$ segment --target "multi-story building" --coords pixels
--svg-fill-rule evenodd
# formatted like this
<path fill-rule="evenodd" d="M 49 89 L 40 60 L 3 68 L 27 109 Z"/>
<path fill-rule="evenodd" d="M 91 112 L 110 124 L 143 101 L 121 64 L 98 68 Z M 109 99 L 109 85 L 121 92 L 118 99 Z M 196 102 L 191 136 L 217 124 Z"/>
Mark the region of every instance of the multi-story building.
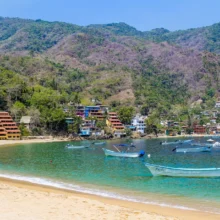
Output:
<path fill-rule="evenodd" d="M 85 106 L 85 118 L 89 117 L 91 112 L 98 112 L 100 110 L 100 106 Z"/>
<path fill-rule="evenodd" d="M 106 118 L 105 111 L 101 109 L 99 110 L 92 110 L 89 112 L 89 116 L 97 118 L 97 120 L 104 120 Z"/>
<path fill-rule="evenodd" d="M 79 135 L 82 136 L 90 136 L 93 130 L 95 130 L 95 121 L 91 120 L 83 120 L 83 122 L 80 128 L 80 132 Z"/>
<path fill-rule="evenodd" d="M 107 126 L 112 129 L 112 130 L 116 137 L 117 136 L 121 136 L 125 135 L 125 128 L 124 126 L 119 119 L 116 113 L 114 112 L 109 112 L 108 115 L 108 119 L 106 121 Z"/>
<path fill-rule="evenodd" d="M 20 139 L 21 135 L 20 130 L 19 131 L 18 127 L 11 117 L 8 112 L 0 112 L 0 139 L 12 139 L 10 140 L 16 139 Z"/>
<path fill-rule="evenodd" d="M 145 118 L 146 120 L 147 116 L 136 115 L 132 120 L 131 124 L 136 127 L 136 131 L 140 132 L 141 133 L 145 133 L 146 127 Z"/>
<path fill-rule="evenodd" d="M 75 107 L 76 111 L 76 115 L 81 117 L 84 118 L 85 118 L 85 106 L 80 105 L 76 105 Z"/>
<path fill-rule="evenodd" d="M 202 134 L 206 133 L 206 127 L 205 126 L 195 125 L 193 128 L 193 132 L 196 134 Z"/>

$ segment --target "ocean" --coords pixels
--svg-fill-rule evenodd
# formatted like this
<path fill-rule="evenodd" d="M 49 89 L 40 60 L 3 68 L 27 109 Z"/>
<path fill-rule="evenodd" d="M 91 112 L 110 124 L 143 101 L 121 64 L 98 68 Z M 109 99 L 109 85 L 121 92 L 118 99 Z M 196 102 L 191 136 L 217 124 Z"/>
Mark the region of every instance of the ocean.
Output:
<path fill-rule="evenodd" d="M 147 168 L 144 164 L 146 162 L 167 166 L 196 168 L 213 167 L 220 167 L 220 150 L 216 149 L 210 152 L 192 153 L 176 153 L 172 151 L 177 145 L 160 145 L 161 139 L 153 139 L 149 140 L 142 139 L 138 140 L 122 140 L 106 141 L 106 145 L 102 146 L 93 146 L 91 141 L 62 142 L 46 143 L 25 144 L 12 147 L 0 147 L 0 177 L 15 179 L 49 186 L 108 197 L 149 204 L 157 204 L 163 206 L 181 208 L 179 209 L 200 210 L 220 214 L 220 178 L 194 178 L 172 177 L 153 177 Z M 132 142 L 136 145 L 135 151 L 145 150 L 146 154 L 141 158 L 129 158 L 105 157 L 102 147 L 114 150 L 112 144 L 127 143 Z M 64 148 L 68 143 L 79 146 L 90 146 L 89 148 L 81 149 L 70 149 Z M 196 143 L 198 141 L 205 142 L 209 138 L 194 138 Z M 173 141 L 176 139 L 169 139 L 166 141 Z M 183 144 L 186 147 L 190 144 Z M 147 154 L 151 154 L 149 159 Z"/>

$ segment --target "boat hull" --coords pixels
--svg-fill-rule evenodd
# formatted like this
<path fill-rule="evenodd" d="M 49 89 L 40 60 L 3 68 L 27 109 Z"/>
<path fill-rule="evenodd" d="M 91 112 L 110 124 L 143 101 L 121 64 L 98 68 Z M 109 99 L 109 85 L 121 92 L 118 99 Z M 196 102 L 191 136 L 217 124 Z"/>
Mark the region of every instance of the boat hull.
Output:
<path fill-rule="evenodd" d="M 113 151 L 103 148 L 103 152 L 104 151 L 106 156 L 110 156 L 121 157 L 128 157 L 133 158 L 140 157 L 140 153 L 136 152 L 132 153 L 134 152 L 126 152 L 128 153 L 124 152 L 117 152 Z"/>
<path fill-rule="evenodd" d="M 105 145 L 107 143 L 105 142 L 97 142 L 92 144 L 94 144 L 94 145 L 98 146 Z"/>
<path fill-rule="evenodd" d="M 198 147 L 196 148 L 176 148 L 176 150 L 174 150 L 178 153 L 189 153 L 204 152 L 210 152 L 211 150 L 211 148 L 209 147 Z"/>
<path fill-rule="evenodd" d="M 145 165 L 150 171 L 153 176 L 164 176 L 183 177 L 220 177 L 220 168 L 203 168 L 199 169 L 183 168 L 176 168 L 163 166 L 150 164 L 149 163 L 145 163 Z"/>
<path fill-rule="evenodd" d="M 80 149 L 89 148 L 87 146 L 66 146 L 67 149 Z"/>
<path fill-rule="evenodd" d="M 163 142 L 160 144 L 164 145 L 168 145 L 179 144 L 183 144 L 192 142 L 192 140 L 182 140 L 184 141 L 179 140 L 178 141 L 172 142 Z"/>

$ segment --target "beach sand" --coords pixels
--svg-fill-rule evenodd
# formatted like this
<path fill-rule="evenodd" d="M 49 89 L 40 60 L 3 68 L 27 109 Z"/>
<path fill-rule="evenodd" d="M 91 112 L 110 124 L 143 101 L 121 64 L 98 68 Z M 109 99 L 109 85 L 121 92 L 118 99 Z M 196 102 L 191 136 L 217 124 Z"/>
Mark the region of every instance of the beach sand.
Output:
<path fill-rule="evenodd" d="M 220 219 L 220 215 L 218 215 L 207 213 L 170 208 L 153 205 L 149 205 L 124 201 L 115 199 L 111 199 L 97 196 L 64 190 L 41 186 L 24 182 L 5 179 L 1 178 L 0 181 L 0 219 L 5 220 L 51 220 L 49 219 L 58 220 L 79 220 L 83 219 L 96 220 L 102 219 L 117 220 L 126 220 L 124 219 L 133 220 L 144 219 L 162 220 L 181 219 L 188 220 L 192 219 L 196 220 L 211 219 L 213 220 Z"/>
<path fill-rule="evenodd" d="M 71 141 L 67 139 L 50 138 L 46 139 L 42 138 L 37 138 L 39 139 L 35 139 L 21 140 L 0 140 L 0 147 L 3 146 L 11 146 L 21 144 L 27 144 L 38 143 L 53 142 L 58 142 Z"/>

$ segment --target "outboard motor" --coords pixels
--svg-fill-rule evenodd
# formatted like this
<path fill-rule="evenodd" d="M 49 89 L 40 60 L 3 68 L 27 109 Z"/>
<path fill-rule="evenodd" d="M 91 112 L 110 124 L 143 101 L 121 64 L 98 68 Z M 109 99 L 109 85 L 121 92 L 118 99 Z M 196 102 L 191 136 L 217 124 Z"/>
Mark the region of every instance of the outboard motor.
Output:
<path fill-rule="evenodd" d="M 143 157 L 145 155 L 145 151 L 144 150 L 140 150 L 139 155 L 139 157 Z"/>

